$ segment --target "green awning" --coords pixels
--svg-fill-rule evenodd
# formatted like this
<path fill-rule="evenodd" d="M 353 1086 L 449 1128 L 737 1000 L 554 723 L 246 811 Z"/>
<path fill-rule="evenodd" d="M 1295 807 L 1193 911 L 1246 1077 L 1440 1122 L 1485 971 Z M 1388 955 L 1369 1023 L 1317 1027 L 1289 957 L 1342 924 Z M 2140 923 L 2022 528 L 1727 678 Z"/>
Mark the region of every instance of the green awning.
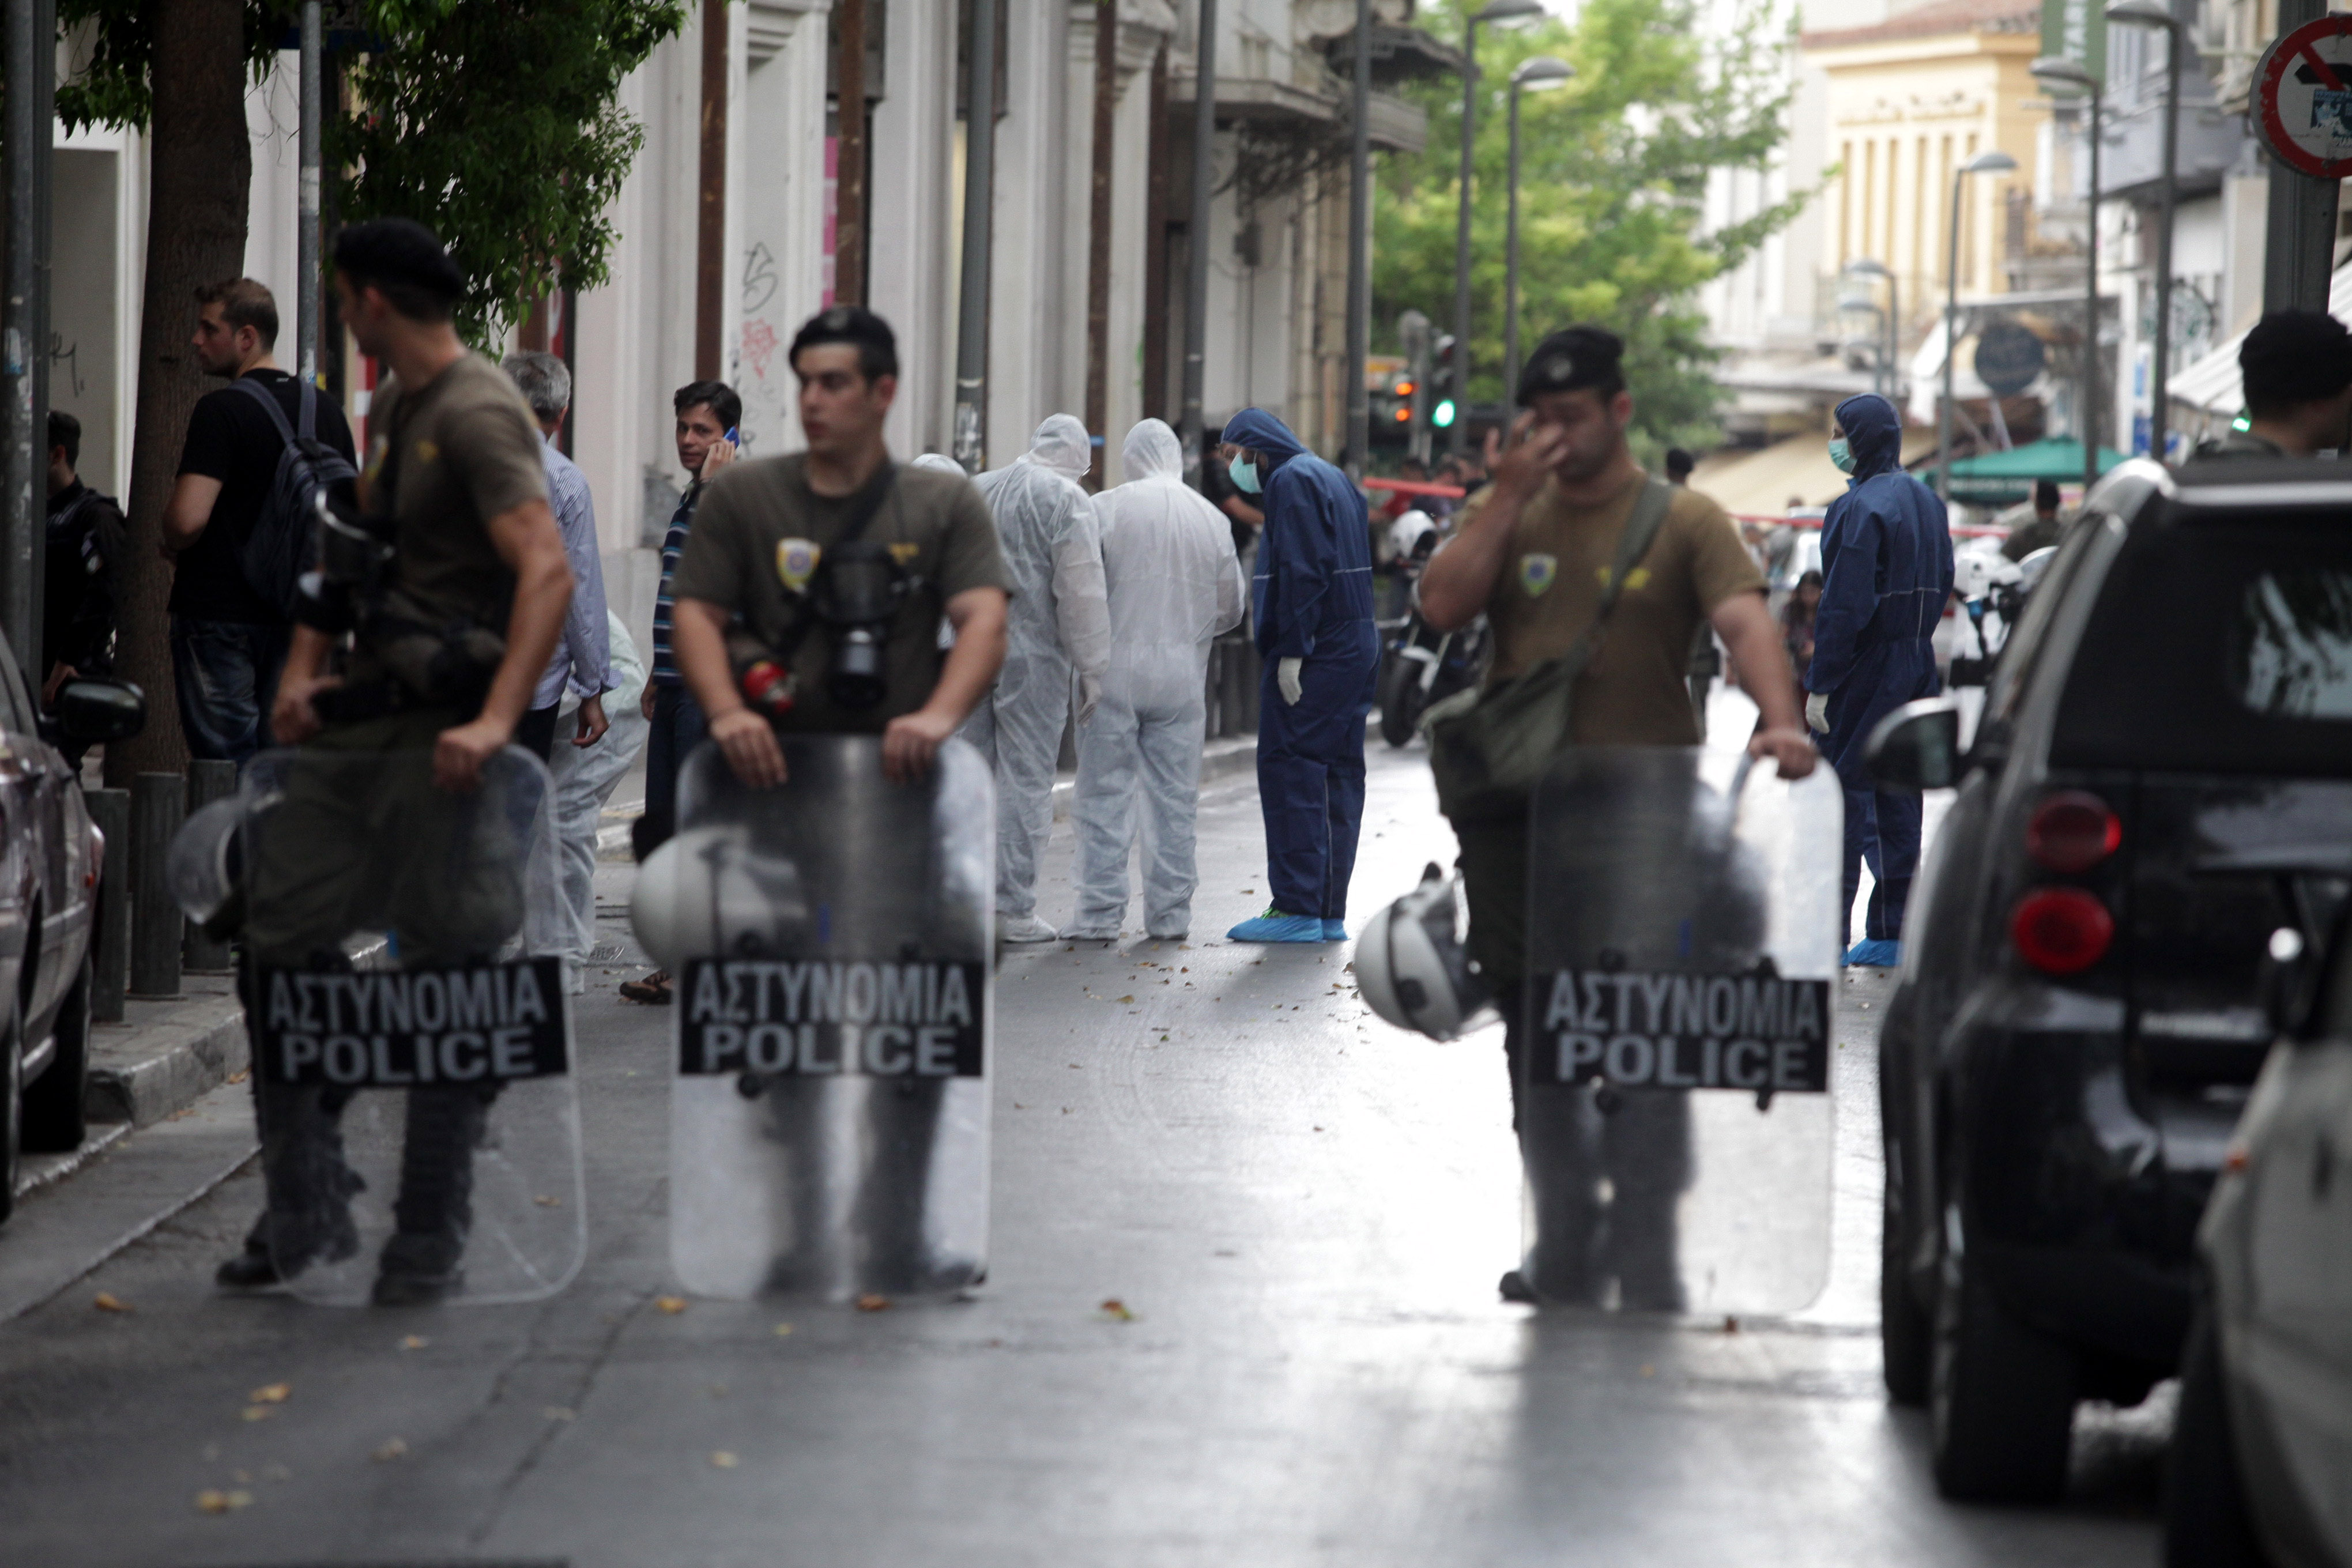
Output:
<path fill-rule="evenodd" d="M 2013 486 L 2045 479 L 2063 482 L 2080 479 L 2084 471 L 2084 450 L 2080 441 L 2071 438 L 2049 438 L 2004 451 L 1991 452 L 1957 460 L 1950 465 L 1956 490 L 1964 490 L 1969 480 L 1978 487 Z M 2099 449 L 2099 471 L 2103 474 L 2126 459 L 2124 455 L 2104 447 Z M 1932 468 L 1922 471 L 1932 475 Z"/>

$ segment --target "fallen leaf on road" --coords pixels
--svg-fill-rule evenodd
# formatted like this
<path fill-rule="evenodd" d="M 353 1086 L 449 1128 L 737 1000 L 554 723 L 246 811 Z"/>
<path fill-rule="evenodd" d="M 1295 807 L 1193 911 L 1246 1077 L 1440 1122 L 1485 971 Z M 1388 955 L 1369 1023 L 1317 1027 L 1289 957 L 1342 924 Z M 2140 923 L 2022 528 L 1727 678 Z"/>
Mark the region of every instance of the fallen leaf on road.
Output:
<path fill-rule="evenodd" d="M 425 1348 L 430 1342 L 425 1337 L 412 1334 L 403 1338 L 399 1348 L 404 1351 L 413 1351 Z"/>
<path fill-rule="evenodd" d="M 655 1304 L 658 1310 L 666 1314 L 675 1315 L 682 1312 L 687 1309 L 688 1301 L 684 1297 L 666 1295 L 656 1298 Z"/>
<path fill-rule="evenodd" d="M 377 1462 L 390 1462 L 404 1458 L 409 1450 L 404 1440 L 397 1436 L 388 1439 L 374 1449 L 371 1458 Z"/>
<path fill-rule="evenodd" d="M 551 1208 L 561 1206 L 561 1200 L 555 1196 L 542 1194 L 534 1196 L 534 1203 L 539 1205 Z"/>
<path fill-rule="evenodd" d="M 93 1298 L 92 1306 L 97 1310 L 110 1312 L 125 1313 L 131 1310 L 130 1307 L 110 1292 L 100 1291 Z"/>
<path fill-rule="evenodd" d="M 253 1500 L 251 1493 L 243 1489 L 226 1490 L 205 1489 L 196 1495 L 194 1505 L 201 1512 L 211 1515 L 221 1515 L 249 1506 Z"/>
<path fill-rule="evenodd" d="M 268 1405 L 251 1405 L 243 1409 L 242 1418 L 248 1423 L 261 1421 L 276 1415 L 275 1409 Z"/>
<path fill-rule="evenodd" d="M 1133 994 L 1129 994 L 1119 997 L 1118 1002 L 1122 1004 L 1130 1004 L 1134 1002 L 1135 998 Z"/>
<path fill-rule="evenodd" d="M 775 1325 L 773 1331 L 776 1337 L 787 1337 L 793 1331 L 793 1326 L 788 1322 L 780 1322 Z"/>
<path fill-rule="evenodd" d="M 226 1080 L 228 1084 L 238 1084 L 247 1080 L 248 1073 L 241 1070 L 229 1076 Z"/>
<path fill-rule="evenodd" d="M 278 1383 L 255 1389 L 248 1395 L 248 1403 L 257 1405 L 283 1404 L 290 1396 L 291 1385 L 288 1383 Z"/>
<path fill-rule="evenodd" d="M 739 1462 L 737 1455 L 730 1451 L 719 1450 L 712 1453 L 710 1457 L 710 1462 L 713 1467 L 723 1469 L 730 1469 L 737 1468 Z"/>
<path fill-rule="evenodd" d="M 1134 1321 L 1135 1316 L 1118 1298 L 1108 1298 L 1100 1302 L 1100 1310 L 1114 1320 L 1124 1322 Z"/>
<path fill-rule="evenodd" d="M 888 1309 L 892 1304 L 891 1300 L 886 1295 L 870 1293 L 860 1295 L 855 1304 L 857 1310 L 866 1312 L 881 1311 Z"/>

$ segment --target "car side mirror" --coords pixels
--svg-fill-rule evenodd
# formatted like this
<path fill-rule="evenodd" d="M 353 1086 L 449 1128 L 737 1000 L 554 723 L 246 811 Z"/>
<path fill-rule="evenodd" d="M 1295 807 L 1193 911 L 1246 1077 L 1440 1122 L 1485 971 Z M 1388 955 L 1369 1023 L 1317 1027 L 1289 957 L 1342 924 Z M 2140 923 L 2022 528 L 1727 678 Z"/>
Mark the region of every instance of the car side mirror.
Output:
<path fill-rule="evenodd" d="M 134 683 L 106 678 L 90 677 L 69 679 L 59 688 L 54 700 L 53 717 L 58 732 L 68 742 L 81 745 L 100 744 L 131 738 L 142 731 L 146 714 L 143 690 Z"/>
<path fill-rule="evenodd" d="M 1864 744 L 1864 761 L 1869 778 L 1880 788 L 1910 792 L 1953 786 L 1964 772 L 1958 743 L 1958 712 L 1949 700 L 1930 698 L 1901 705 L 1879 722 Z"/>

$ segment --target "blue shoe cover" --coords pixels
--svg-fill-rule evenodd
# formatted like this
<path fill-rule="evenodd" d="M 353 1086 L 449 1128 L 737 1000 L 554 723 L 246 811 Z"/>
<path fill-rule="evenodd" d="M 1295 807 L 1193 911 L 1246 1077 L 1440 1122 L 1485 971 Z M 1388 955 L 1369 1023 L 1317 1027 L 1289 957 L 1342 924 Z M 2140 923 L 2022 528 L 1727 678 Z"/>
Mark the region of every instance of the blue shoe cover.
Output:
<path fill-rule="evenodd" d="M 1843 963 L 1848 966 L 1895 968 L 1899 966 L 1901 949 L 1899 941 L 1885 939 L 1867 939 L 1853 944 L 1844 955 Z"/>
<path fill-rule="evenodd" d="M 1228 931 L 1228 939 L 1234 942 L 1269 943 L 1315 943 L 1328 940 L 1324 922 L 1318 917 L 1285 914 L 1270 909 L 1266 913 L 1236 925 Z"/>
<path fill-rule="evenodd" d="M 1340 919 L 1326 918 L 1323 921 L 1323 936 L 1325 941 L 1337 942 L 1346 941 L 1349 934 L 1344 921 Z"/>

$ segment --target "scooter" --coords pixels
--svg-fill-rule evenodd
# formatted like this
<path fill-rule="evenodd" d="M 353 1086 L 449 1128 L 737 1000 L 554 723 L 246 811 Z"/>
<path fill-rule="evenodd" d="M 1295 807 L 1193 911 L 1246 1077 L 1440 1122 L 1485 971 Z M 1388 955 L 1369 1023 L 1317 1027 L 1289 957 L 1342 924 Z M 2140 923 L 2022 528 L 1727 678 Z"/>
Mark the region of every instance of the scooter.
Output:
<path fill-rule="evenodd" d="M 1438 632 L 1423 619 L 1417 600 L 1420 572 L 1440 540 L 1433 528 L 1416 539 L 1394 559 L 1390 569 L 1406 582 L 1406 614 L 1380 623 L 1383 644 L 1383 662 L 1377 695 L 1381 736 L 1390 746 L 1402 748 L 1413 739 L 1422 713 L 1430 706 L 1475 684 L 1482 678 L 1488 653 L 1489 633 L 1484 616 L 1454 632 Z"/>

